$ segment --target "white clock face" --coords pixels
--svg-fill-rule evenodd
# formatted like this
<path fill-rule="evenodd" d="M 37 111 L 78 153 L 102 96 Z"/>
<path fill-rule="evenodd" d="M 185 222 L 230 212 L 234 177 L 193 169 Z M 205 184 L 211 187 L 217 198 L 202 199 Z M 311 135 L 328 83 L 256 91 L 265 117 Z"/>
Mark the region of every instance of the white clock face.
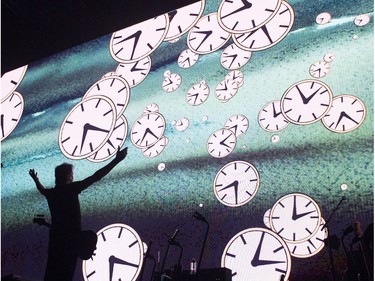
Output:
<path fill-rule="evenodd" d="M 198 54 L 194 52 L 189 49 L 184 49 L 186 50 L 182 51 L 178 58 L 178 65 L 182 68 L 189 68 L 192 66 L 197 62 L 199 58 L 199 54 Z"/>
<path fill-rule="evenodd" d="M 281 108 L 283 116 L 290 122 L 302 125 L 310 124 L 321 120 L 326 114 L 331 107 L 333 95 L 330 88 L 323 82 L 316 80 L 304 80 L 296 83 L 286 90 L 281 99 Z"/>
<path fill-rule="evenodd" d="M 145 148 L 154 144 L 163 136 L 166 126 L 164 117 L 160 113 L 154 112 L 146 113 L 140 116 L 134 123 L 131 130 L 131 134 L 130 134 L 133 145 L 139 148 Z"/>
<path fill-rule="evenodd" d="M 285 38 L 291 29 L 293 25 L 294 21 L 294 11 L 292 7 L 286 2 L 282 1 L 280 6 L 277 12 L 269 22 L 258 28 L 252 31 L 245 33 L 239 34 L 235 34 L 232 36 L 235 44 L 244 49 L 250 51 L 258 51 L 267 49 L 275 45 Z"/>
<path fill-rule="evenodd" d="M 318 230 L 321 219 L 321 213 L 318 204 L 310 197 L 304 194 L 298 193 L 292 193 L 282 197 L 275 203 L 271 209 L 270 218 L 270 223 L 272 230 L 282 237 L 287 243 L 299 243 L 307 240 L 313 236 Z"/>
<path fill-rule="evenodd" d="M 184 118 L 178 120 L 175 125 L 176 130 L 181 132 L 186 130 L 189 126 L 190 123 L 188 118 L 184 117 Z"/>
<path fill-rule="evenodd" d="M 358 98 L 352 95 L 340 95 L 333 98 L 332 106 L 328 112 L 323 118 L 322 121 L 325 127 L 330 130 L 337 133 L 343 133 L 350 132 L 358 128 L 363 122 L 366 116 L 366 108 L 364 103 Z"/>
<path fill-rule="evenodd" d="M 118 147 L 122 147 L 126 139 L 127 134 L 128 130 L 128 124 L 126 119 L 122 114 L 116 121 L 115 125 L 111 134 L 111 135 L 102 148 L 101 148 L 96 152 L 94 154 L 87 158 L 89 161 L 96 162 L 101 162 L 106 160 L 110 158 L 116 154 L 118 149 Z"/>
<path fill-rule="evenodd" d="M 354 20 L 355 25 L 359 26 L 359 27 L 367 25 L 370 21 L 370 16 L 367 14 L 361 14 L 357 16 L 356 16 Z"/>
<path fill-rule="evenodd" d="M 227 79 L 225 79 L 219 83 L 216 87 L 215 90 L 215 94 L 218 100 L 223 101 L 221 102 L 226 102 L 228 101 L 236 95 L 238 90 L 239 85 L 238 84 L 235 80 Z"/>
<path fill-rule="evenodd" d="M 98 239 L 95 252 L 90 259 L 84 260 L 82 266 L 83 276 L 85 281 L 102 281 L 106 280 L 111 281 L 117 280 L 128 281 L 135 281 L 139 275 L 142 267 L 144 250 L 143 249 L 143 244 L 137 232 L 131 227 L 124 224 L 117 223 L 108 226 L 97 232 Z"/>
<path fill-rule="evenodd" d="M 220 61 L 222 66 L 227 69 L 229 70 L 233 70 L 238 69 L 242 67 L 247 64 L 250 59 L 252 54 L 250 51 L 244 50 L 240 48 L 236 45 L 235 44 L 231 44 L 222 52 Z"/>
<path fill-rule="evenodd" d="M 168 140 L 166 137 L 162 136 L 156 143 L 148 147 L 142 149 L 142 154 L 147 157 L 149 158 L 153 158 L 156 157 L 162 153 L 167 145 L 168 141 Z"/>
<path fill-rule="evenodd" d="M 263 228 L 249 228 L 238 233 L 229 241 L 224 250 L 221 261 L 221 266 L 231 269 L 233 281 L 245 281 L 249 280 L 249 276 L 255 276 L 257 281 L 284 280 L 288 280 L 291 270 L 291 258 L 289 250 L 282 238 L 270 230 Z"/>
<path fill-rule="evenodd" d="M 289 125 L 289 121 L 286 120 L 281 111 L 280 106 L 280 101 L 275 100 L 268 103 L 261 109 L 258 115 L 258 122 L 262 129 L 263 129 L 270 132 L 275 132 L 280 131 L 284 129 Z"/>
<path fill-rule="evenodd" d="M 156 103 L 152 103 L 148 105 L 145 108 L 143 113 L 159 112 L 159 107 Z"/>
<path fill-rule="evenodd" d="M 330 13 L 326 12 L 324 12 L 320 14 L 316 17 L 316 23 L 322 25 L 329 23 L 331 21 L 331 17 Z"/>
<path fill-rule="evenodd" d="M 232 116 L 225 122 L 224 128 L 228 129 L 235 133 L 236 137 L 238 137 L 245 133 L 248 130 L 249 124 L 248 118 L 244 115 L 241 114 L 237 114 Z"/>
<path fill-rule="evenodd" d="M 214 193 L 217 199 L 223 204 L 230 207 L 238 207 L 243 205 L 251 201 L 255 196 L 259 188 L 260 180 L 259 174 L 255 167 L 251 164 L 247 162 L 243 161 L 234 161 L 227 164 L 218 171 L 215 178 L 214 183 Z"/>
<path fill-rule="evenodd" d="M 330 69 L 330 64 L 327 62 L 323 60 L 321 60 L 314 63 L 310 66 L 309 71 L 310 75 L 315 78 L 321 78 L 325 76 L 329 73 Z"/>
<path fill-rule="evenodd" d="M 211 156 L 215 157 L 216 158 L 222 158 L 230 154 L 234 149 L 236 145 L 237 141 L 235 134 L 231 130 L 225 129 L 223 128 L 216 131 L 210 136 L 207 142 L 207 150 Z"/>
<path fill-rule="evenodd" d="M 290 252 L 293 257 L 302 258 L 307 258 L 317 254 L 323 249 L 325 245 L 325 241 L 324 241 L 328 236 L 328 232 L 326 227 L 322 227 L 325 225 L 325 221 L 322 217 L 317 233 L 313 235 L 313 236 L 306 241 L 299 243 L 287 243 L 288 246 L 290 250 Z"/>
<path fill-rule="evenodd" d="M 203 103 L 208 99 L 210 91 L 210 89 L 206 83 L 206 81 L 201 81 L 201 82 L 192 86 L 188 91 L 186 95 L 186 102 L 189 104 L 193 106 L 197 106 Z"/>
<path fill-rule="evenodd" d="M 234 80 L 238 85 L 238 87 L 242 87 L 244 83 L 244 75 L 242 71 L 238 70 L 232 70 L 225 76 L 225 80 Z"/>
<path fill-rule="evenodd" d="M 159 46 L 166 36 L 169 24 L 169 20 L 167 15 L 161 15 L 113 33 L 110 42 L 110 52 L 114 60 L 124 63 L 136 62 L 149 55 Z"/>
<path fill-rule="evenodd" d="M 122 115 L 126 108 L 128 104 L 130 97 L 130 87 L 125 79 L 118 76 L 109 76 L 98 81 L 92 85 L 88 91 L 84 95 L 83 99 L 94 96 L 105 96 L 112 100 L 115 105 L 118 119 Z"/>
<path fill-rule="evenodd" d="M 225 44 L 228 40 L 231 34 L 221 28 L 217 20 L 217 13 L 211 13 L 202 17 L 190 31 L 189 31 L 187 39 L 188 47 L 193 51 L 199 54 L 206 54 L 211 53 L 217 50 Z"/>
<path fill-rule="evenodd" d="M 329 63 L 335 60 L 336 58 L 336 54 L 334 53 L 328 53 L 325 55 L 324 56 L 323 60 L 327 62 L 328 63 Z"/>
<path fill-rule="evenodd" d="M 21 82 L 25 74 L 28 67 L 28 65 L 26 65 L 5 73 L 1 76 L 1 102 L 3 102 L 9 95 L 13 93 Z"/>
<path fill-rule="evenodd" d="M 13 130 L 15 129 L 19 122 L 23 113 L 24 107 L 24 100 L 22 95 L 15 91 L 11 93 L 13 94 L 8 95 L 6 99 L 1 102 L 1 113 L 0 117 L 1 135 L 1 141 L 8 137 Z"/>
<path fill-rule="evenodd" d="M 111 135 L 116 122 L 116 110 L 115 106 L 111 100 L 104 96 L 93 96 L 85 99 L 78 103 L 68 114 L 62 123 L 59 135 L 59 145 L 62 152 L 67 158 L 74 159 L 83 159 L 92 155 L 102 147 L 107 141 Z"/>
<path fill-rule="evenodd" d="M 171 73 L 170 71 L 166 71 L 164 75 L 165 78 L 164 79 L 162 85 L 163 90 L 168 93 L 174 92 L 176 90 L 180 87 L 182 80 L 181 76 L 177 73 Z"/>
<path fill-rule="evenodd" d="M 196 23 L 200 18 L 203 12 L 205 5 L 205 0 L 202 0 L 191 4 L 175 10 L 168 13 L 170 25 L 166 36 L 164 41 L 170 41 L 177 38 L 181 37 L 185 33 L 189 31 Z"/>
<path fill-rule="evenodd" d="M 275 14 L 278 10 L 282 0 L 267 0 L 269 1 L 257 0 L 250 1 L 244 0 L 222 0 L 218 12 L 218 16 L 221 27 L 231 33 L 242 33 L 251 31 L 267 23 Z"/>
<path fill-rule="evenodd" d="M 130 63 L 120 63 L 117 68 L 116 71 L 116 75 L 117 75 L 124 78 L 128 83 L 130 88 L 137 86 L 139 84 L 146 78 L 150 71 L 151 67 L 151 59 L 148 55 L 146 57 L 138 61 L 137 61 Z"/>

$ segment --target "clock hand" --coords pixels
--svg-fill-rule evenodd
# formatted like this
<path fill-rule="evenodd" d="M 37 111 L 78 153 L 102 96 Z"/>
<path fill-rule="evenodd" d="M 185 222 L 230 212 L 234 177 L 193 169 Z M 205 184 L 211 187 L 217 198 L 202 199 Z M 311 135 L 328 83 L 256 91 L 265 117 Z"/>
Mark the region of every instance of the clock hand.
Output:
<path fill-rule="evenodd" d="M 230 67 L 231 67 L 238 55 L 237 54 L 233 54 L 233 55 L 226 56 L 229 58 L 232 58 L 232 60 L 229 66 Z"/>
<path fill-rule="evenodd" d="M 167 86 L 173 83 L 173 81 L 169 78 L 167 79 L 169 80 L 168 84 L 165 84 L 165 86 Z"/>
<path fill-rule="evenodd" d="M 249 2 L 245 0 L 242 0 L 242 2 L 243 6 L 232 12 L 226 15 L 221 17 L 223 19 L 229 16 L 244 10 L 248 9 L 252 7 L 252 4 Z"/>
<path fill-rule="evenodd" d="M 132 66 L 131 71 L 132 72 L 139 71 L 143 70 L 147 70 L 143 68 L 137 68 L 139 61 L 138 61 Z"/>
<path fill-rule="evenodd" d="M 109 281 L 112 281 L 113 271 L 114 264 L 127 265 L 133 267 L 138 268 L 138 265 L 136 264 L 130 263 L 126 261 L 116 257 L 113 255 L 111 255 L 108 260 L 110 268 L 109 272 L 110 276 L 110 277 Z"/>
<path fill-rule="evenodd" d="M 117 42 L 113 45 L 116 45 L 128 40 L 134 38 L 134 41 L 132 53 L 130 59 L 133 59 L 134 53 L 138 42 L 141 34 L 142 34 L 142 31 L 140 30 L 131 35 L 126 38 L 123 39 L 118 42 Z"/>
<path fill-rule="evenodd" d="M 197 31 L 194 33 L 205 34 L 205 36 L 199 45 L 196 49 L 199 49 L 200 47 L 207 39 L 213 32 L 212 30 L 207 30 L 209 31 Z"/>
<path fill-rule="evenodd" d="M 145 132 L 142 138 L 141 142 L 143 142 L 143 141 L 145 138 L 147 134 L 151 134 L 153 136 L 157 139 L 159 138 L 148 128 L 145 130 Z"/>
<path fill-rule="evenodd" d="M 1 125 L 2 136 L 3 138 L 5 134 L 4 129 L 4 114 L 1 114 L 0 124 L 1 122 L 0 126 Z"/>
<path fill-rule="evenodd" d="M 168 14 L 169 20 L 169 22 L 173 22 L 172 21 L 176 15 L 178 11 L 176 10 L 172 10 L 174 11 L 170 11 Z"/>
<path fill-rule="evenodd" d="M 238 204 L 238 185 L 239 183 L 236 179 L 235 181 L 219 190 L 218 191 L 218 192 L 222 191 L 231 187 L 234 187 L 235 199 L 235 203 Z"/>
<path fill-rule="evenodd" d="M 297 214 L 296 195 L 295 197 L 294 195 L 293 210 L 292 218 L 294 221 L 299 219 L 305 216 L 314 212 L 315 212 L 314 210 L 312 211 L 304 212 L 306 213 Z"/>
<path fill-rule="evenodd" d="M 218 89 L 216 90 L 219 91 L 227 91 L 228 90 L 227 83 L 224 82 L 224 88 Z"/>
<path fill-rule="evenodd" d="M 270 35 L 266 26 L 267 25 L 265 25 L 261 27 L 261 29 L 268 39 L 271 44 L 273 43 L 273 41 Z"/>
<path fill-rule="evenodd" d="M 88 131 L 91 130 L 96 131 L 109 133 L 109 131 L 95 126 L 88 123 L 86 123 L 83 127 L 83 131 L 81 143 L 81 153 L 83 148 L 83 147 L 87 134 Z"/>
<path fill-rule="evenodd" d="M 276 113 L 275 103 L 272 103 L 273 107 L 273 116 L 274 118 L 278 117 L 281 113 L 281 111 L 278 113 Z"/>
<path fill-rule="evenodd" d="M 194 101 L 194 105 L 196 102 L 198 97 L 198 93 L 190 95 L 190 97 L 195 97 Z"/>
<path fill-rule="evenodd" d="M 229 148 L 231 147 L 225 143 L 226 141 L 230 136 L 229 134 L 226 138 L 221 141 L 220 140 L 220 144 Z"/>
<path fill-rule="evenodd" d="M 357 124 L 359 123 L 356 121 L 347 114 L 346 112 L 342 111 L 338 120 L 335 128 L 337 128 L 339 124 L 343 118 L 344 117 L 345 117 L 350 120 Z"/>
<path fill-rule="evenodd" d="M 254 267 L 268 265 L 280 263 L 285 263 L 285 261 L 267 260 L 261 260 L 259 259 L 262 246 L 265 233 L 263 231 L 262 233 L 261 238 L 253 258 L 251 262 L 251 265 Z"/>

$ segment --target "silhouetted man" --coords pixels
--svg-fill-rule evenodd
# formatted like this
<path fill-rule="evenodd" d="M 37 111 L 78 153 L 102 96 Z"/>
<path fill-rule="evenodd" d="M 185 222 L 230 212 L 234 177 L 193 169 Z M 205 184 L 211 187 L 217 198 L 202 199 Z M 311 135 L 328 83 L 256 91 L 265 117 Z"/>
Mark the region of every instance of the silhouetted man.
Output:
<path fill-rule="evenodd" d="M 81 216 L 80 205 L 78 195 L 84 190 L 105 176 L 119 163 L 127 156 L 127 148 L 121 150 L 119 148 L 114 159 L 105 166 L 97 171 L 92 175 L 81 181 L 73 181 L 73 165 L 64 163 L 55 168 L 55 187 L 47 189 L 40 182 L 37 174 L 34 169 L 30 169 L 29 174 L 33 179 L 39 192 L 46 197 L 52 218 L 49 235 L 48 257 L 44 281 L 69 281 L 73 279 L 78 255 L 77 250 L 77 242 L 81 229 Z"/>

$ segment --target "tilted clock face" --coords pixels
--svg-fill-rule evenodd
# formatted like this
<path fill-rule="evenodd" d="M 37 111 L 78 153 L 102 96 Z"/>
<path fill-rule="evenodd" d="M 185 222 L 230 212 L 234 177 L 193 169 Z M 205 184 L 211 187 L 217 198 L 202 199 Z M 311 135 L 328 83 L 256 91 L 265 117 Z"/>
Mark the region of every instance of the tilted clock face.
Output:
<path fill-rule="evenodd" d="M 251 164 L 247 162 L 243 161 L 234 161 L 227 164 L 218 171 L 215 178 L 214 183 L 214 193 L 218 200 L 223 204 L 230 207 L 238 207 L 243 205 L 251 201 L 255 196 L 258 190 L 260 182 L 259 174 L 255 167 Z"/>
<path fill-rule="evenodd" d="M 237 82 L 235 80 L 229 79 L 224 79 L 216 86 L 215 90 L 215 94 L 218 100 L 219 100 L 222 102 L 227 102 L 237 94 L 239 86 Z"/>
<path fill-rule="evenodd" d="M 105 96 L 111 99 L 116 107 L 117 117 L 119 118 L 125 110 L 128 104 L 130 97 L 130 89 L 129 85 L 125 79 L 121 77 L 114 75 L 116 76 L 109 76 L 100 80 L 93 84 L 83 97 L 83 99 L 93 96 Z"/>
<path fill-rule="evenodd" d="M 221 261 L 221 266 L 231 269 L 233 281 L 247 281 L 251 275 L 258 281 L 269 281 L 288 280 L 291 270 L 291 258 L 289 250 L 282 238 L 272 231 L 264 228 L 250 228 L 242 231 L 237 234 L 229 241 L 224 250 Z"/>
<path fill-rule="evenodd" d="M 159 46 L 166 36 L 169 24 L 169 20 L 167 15 L 161 15 L 140 23 L 115 32 L 112 35 L 110 42 L 110 52 L 113 58 L 114 59 L 119 62 L 126 63 L 135 62 L 149 55 Z"/>
<path fill-rule="evenodd" d="M 285 38 L 291 29 L 293 25 L 294 21 L 294 11 L 292 7 L 286 2 L 282 1 L 280 6 L 277 12 L 270 21 L 258 28 L 246 33 L 237 34 L 233 34 L 233 40 L 235 44 L 244 49 L 250 51 L 258 51 L 267 49 L 275 45 Z"/>
<path fill-rule="evenodd" d="M 250 1 L 244 0 L 222 0 L 218 10 L 218 14 L 219 22 L 223 29 L 224 29 L 231 33 L 242 33 L 251 31 L 267 23 L 275 14 L 278 10 L 282 0 L 270 0 L 266 1 L 262 0 L 254 0 Z"/>
<path fill-rule="evenodd" d="M 148 55 L 142 59 L 141 60 L 130 63 L 120 63 L 117 68 L 116 71 L 116 75 L 117 75 L 124 78 L 128 83 L 130 88 L 137 86 L 139 84 L 146 78 L 150 71 L 151 67 L 151 59 Z"/>
<path fill-rule="evenodd" d="M 250 51 L 244 50 L 240 48 L 236 45 L 235 44 L 231 44 L 222 52 L 220 61 L 222 66 L 227 69 L 229 70 L 233 70 L 238 69 L 242 67 L 246 64 L 247 64 L 250 59 L 252 54 Z"/>
<path fill-rule="evenodd" d="M 187 42 L 190 49 L 195 52 L 199 54 L 206 54 L 211 53 L 217 50 L 221 47 L 227 42 L 231 34 L 221 28 L 217 20 L 217 13 L 211 13 L 202 17 L 196 24 L 188 33 Z"/>
<path fill-rule="evenodd" d="M 207 84 L 204 80 L 199 83 L 194 85 L 190 88 L 186 94 L 186 102 L 191 105 L 193 106 L 197 106 L 203 103 L 208 99 L 210 91 L 210 89 Z"/>
<path fill-rule="evenodd" d="M 154 144 L 163 136 L 166 126 L 165 119 L 160 113 L 156 112 L 149 112 L 151 113 L 146 113 L 140 116 L 134 123 L 131 129 L 131 134 L 130 134 L 133 145 L 139 148 L 145 148 Z"/>
<path fill-rule="evenodd" d="M 62 123 L 59 135 L 59 145 L 62 152 L 67 158 L 74 159 L 83 159 L 92 155 L 102 147 L 107 141 L 111 135 L 116 122 L 117 116 L 115 105 L 110 99 L 104 96 L 93 96 L 85 99 L 78 103 L 68 114 Z"/>
<path fill-rule="evenodd" d="M 181 52 L 178 58 L 178 62 L 177 60 L 178 65 L 182 68 L 189 68 L 193 66 L 198 60 L 199 58 L 199 54 L 196 53 L 189 49 L 185 49 L 185 50 Z"/>
<path fill-rule="evenodd" d="M 249 124 L 248 118 L 244 115 L 240 114 L 238 114 L 231 116 L 226 122 L 224 128 L 228 129 L 234 132 L 236 136 L 237 137 L 238 137 L 242 135 L 248 130 Z"/>
<path fill-rule="evenodd" d="M 316 202 L 310 197 L 301 193 L 291 193 L 280 198 L 273 206 L 270 213 L 270 223 L 272 230 L 281 236 L 287 243 L 299 243 L 310 239 L 318 231 L 321 220 L 321 215 L 320 208 Z"/>
<path fill-rule="evenodd" d="M 280 101 L 272 101 L 268 103 L 260 110 L 260 111 L 258 115 L 258 121 L 261 128 L 267 131 L 271 132 L 275 132 L 280 131 L 287 127 L 289 123 L 282 114 L 280 107 Z"/>
<path fill-rule="evenodd" d="M 322 121 L 325 127 L 330 130 L 337 133 L 343 133 L 350 132 L 358 128 L 363 122 L 366 116 L 366 108 L 364 103 L 358 98 L 352 95 L 340 95 L 333 98 L 332 106 L 328 112 L 323 118 Z"/>
<path fill-rule="evenodd" d="M 98 239 L 95 251 L 90 259 L 84 260 L 82 266 L 83 276 L 85 281 L 116 281 L 120 280 L 125 281 L 135 281 L 140 273 L 142 267 L 144 250 L 143 249 L 143 244 L 139 236 L 135 230 L 129 226 L 121 223 L 115 223 L 107 226 L 97 232 Z"/>
<path fill-rule="evenodd" d="M 4 73 L 1 78 L 1 102 L 2 102 L 11 94 L 16 90 L 18 86 L 21 82 L 27 70 L 28 66 L 29 65 L 25 65 L 25 66 L 20 67 L 11 71 Z"/>
<path fill-rule="evenodd" d="M 311 124 L 320 120 L 324 117 L 331 107 L 333 95 L 331 89 L 324 82 L 317 80 L 304 80 L 294 84 L 286 90 L 281 100 L 281 111 L 285 118 L 290 122 L 301 125 Z"/>
<path fill-rule="evenodd" d="M 330 69 L 330 64 L 327 62 L 323 60 L 321 60 L 314 63 L 310 66 L 309 71 L 310 75 L 315 78 L 321 78 L 325 76 L 329 73 Z"/>
<path fill-rule="evenodd" d="M 168 13 L 170 23 L 168 31 L 166 36 L 164 40 L 166 41 L 170 41 L 177 38 L 181 37 L 185 33 L 189 31 L 200 18 L 203 12 L 205 5 L 205 0 L 199 1 L 178 9 L 172 11 Z"/>
<path fill-rule="evenodd" d="M 1 141 L 10 135 L 10 134 L 16 127 L 20 120 L 23 113 L 24 107 L 24 101 L 23 96 L 19 93 L 14 91 L 12 94 L 8 95 L 6 99 L 1 102 L 1 113 L 0 117 L 1 135 Z"/>

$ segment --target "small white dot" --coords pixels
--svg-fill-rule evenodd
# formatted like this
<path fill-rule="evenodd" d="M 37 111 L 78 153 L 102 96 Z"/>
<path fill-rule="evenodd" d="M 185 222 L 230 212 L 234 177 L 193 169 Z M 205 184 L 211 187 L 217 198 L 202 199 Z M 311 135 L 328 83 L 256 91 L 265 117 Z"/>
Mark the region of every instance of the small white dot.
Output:
<path fill-rule="evenodd" d="M 205 122 L 208 120 L 208 116 L 205 116 L 201 119 Z"/>
<path fill-rule="evenodd" d="M 188 139 L 187 138 L 186 143 L 190 143 L 191 141 L 192 140 Z"/>
<path fill-rule="evenodd" d="M 341 190 L 347 190 L 348 189 L 348 185 L 346 184 L 341 184 Z"/>
<path fill-rule="evenodd" d="M 173 126 L 176 124 L 176 120 L 172 120 L 171 123 L 172 127 Z"/>
<path fill-rule="evenodd" d="M 165 164 L 164 163 L 160 163 L 158 166 L 158 170 L 161 171 L 163 171 L 165 168 Z"/>
<path fill-rule="evenodd" d="M 358 35 L 353 35 L 352 38 L 354 40 L 358 39 Z"/>
<path fill-rule="evenodd" d="M 201 207 L 202 209 L 203 205 L 202 202 L 201 204 L 200 202 L 199 207 Z"/>
<path fill-rule="evenodd" d="M 280 136 L 278 135 L 273 135 L 271 138 L 271 142 L 274 143 L 276 143 L 280 141 Z"/>

